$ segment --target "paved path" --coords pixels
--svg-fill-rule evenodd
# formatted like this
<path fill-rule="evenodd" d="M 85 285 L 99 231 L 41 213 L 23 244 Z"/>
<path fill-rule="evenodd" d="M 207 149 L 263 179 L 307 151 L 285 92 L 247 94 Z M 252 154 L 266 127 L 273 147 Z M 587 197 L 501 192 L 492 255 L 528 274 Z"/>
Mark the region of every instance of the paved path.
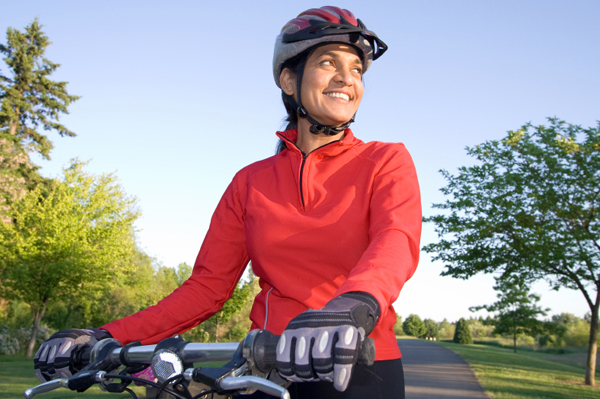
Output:
<path fill-rule="evenodd" d="M 402 339 L 397 341 L 402 353 L 402 361 L 404 369 L 406 392 L 406 399 L 461 399 L 476 398 L 489 399 L 481 387 L 472 370 L 465 361 L 453 352 L 429 341 L 413 339 Z"/>

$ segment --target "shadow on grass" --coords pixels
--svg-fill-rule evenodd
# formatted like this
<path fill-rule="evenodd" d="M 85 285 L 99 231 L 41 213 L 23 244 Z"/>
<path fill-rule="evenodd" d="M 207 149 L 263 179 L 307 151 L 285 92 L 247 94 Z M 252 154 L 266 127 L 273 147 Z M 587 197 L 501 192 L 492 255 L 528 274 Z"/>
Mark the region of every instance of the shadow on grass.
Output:
<path fill-rule="evenodd" d="M 544 359 L 547 355 L 543 353 L 527 352 L 515 353 L 510 349 L 493 346 L 475 345 L 462 345 L 449 342 L 441 342 L 440 345 L 452 350 L 469 363 L 485 390 L 495 398 L 600 398 L 600 389 L 583 385 L 585 368 Z"/>

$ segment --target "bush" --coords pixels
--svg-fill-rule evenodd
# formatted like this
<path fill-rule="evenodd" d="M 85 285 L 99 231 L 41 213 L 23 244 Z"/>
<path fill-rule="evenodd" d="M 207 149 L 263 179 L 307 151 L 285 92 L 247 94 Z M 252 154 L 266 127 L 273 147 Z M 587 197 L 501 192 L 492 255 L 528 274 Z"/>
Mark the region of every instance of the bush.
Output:
<path fill-rule="evenodd" d="M 455 332 L 453 340 L 455 343 L 464 344 L 472 344 L 473 342 L 471 332 L 469 327 L 469 323 L 462 317 L 457 323 Z"/>
<path fill-rule="evenodd" d="M 579 319 L 567 326 L 567 330 L 564 336 L 564 341 L 567 346 L 586 346 L 588 345 L 590 330 L 590 324 L 584 320 Z"/>
<path fill-rule="evenodd" d="M 471 335 L 474 339 L 489 338 L 493 337 L 493 333 L 495 328 L 493 324 L 485 324 L 486 322 L 482 319 L 478 319 L 472 318 L 468 320 L 469 328 L 471 332 Z"/>
<path fill-rule="evenodd" d="M 0 354 L 7 355 L 11 355 L 25 352 L 28 343 L 31 336 L 31 331 L 32 327 L 26 328 L 12 328 L 5 324 L 0 325 Z M 51 330 L 44 325 L 40 325 L 37 332 L 36 339 L 36 347 L 38 347 L 51 336 Z"/>
<path fill-rule="evenodd" d="M 0 325 L 0 355 L 11 355 L 19 353 L 21 347 L 18 340 L 14 335 L 11 329 L 6 325 Z"/>
<path fill-rule="evenodd" d="M 425 325 L 418 315 L 411 314 L 404 322 L 402 326 L 404 331 L 407 335 L 412 336 L 419 337 L 423 335 L 427 330 Z"/>

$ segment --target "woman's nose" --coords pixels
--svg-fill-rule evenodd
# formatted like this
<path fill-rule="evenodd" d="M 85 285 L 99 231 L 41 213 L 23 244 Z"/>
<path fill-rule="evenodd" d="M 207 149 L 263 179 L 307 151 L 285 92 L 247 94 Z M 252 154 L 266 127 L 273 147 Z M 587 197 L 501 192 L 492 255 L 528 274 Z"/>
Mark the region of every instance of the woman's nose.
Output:
<path fill-rule="evenodd" d="M 351 86 L 353 82 L 350 69 L 348 68 L 338 68 L 337 71 L 335 78 L 336 83 L 340 83 L 344 85 L 345 86 Z"/>

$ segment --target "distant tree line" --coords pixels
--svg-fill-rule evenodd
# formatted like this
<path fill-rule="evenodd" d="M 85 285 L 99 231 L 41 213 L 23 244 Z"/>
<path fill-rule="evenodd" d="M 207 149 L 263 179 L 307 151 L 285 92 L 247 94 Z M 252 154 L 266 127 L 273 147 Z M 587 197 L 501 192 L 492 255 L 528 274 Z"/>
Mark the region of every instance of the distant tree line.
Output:
<path fill-rule="evenodd" d="M 398 315 L 394 330 L 397 336 L 411 336 L 423 339 L 450 340 L 457 343 L 468 344 L 474 343 L 493 344 L 510 347 L 516 342 L 518 346 L 530 348 L 553 348 L 578 347 L 587 346 L 589 336 L 590 320 L 589 316 L 581 318 L 569 313 L 562 313 L 539 321 L 539 328 L 535 330 L 520 330 L 514 339 L 514 331 L 505 329 L 505 321 L 498 317 L 462 318 L 452 323 L 445 319 L 441 322 L 437 322 L 431 319 L 421 319 L 418 315 L 412 314 L 404 320 Z"/>

